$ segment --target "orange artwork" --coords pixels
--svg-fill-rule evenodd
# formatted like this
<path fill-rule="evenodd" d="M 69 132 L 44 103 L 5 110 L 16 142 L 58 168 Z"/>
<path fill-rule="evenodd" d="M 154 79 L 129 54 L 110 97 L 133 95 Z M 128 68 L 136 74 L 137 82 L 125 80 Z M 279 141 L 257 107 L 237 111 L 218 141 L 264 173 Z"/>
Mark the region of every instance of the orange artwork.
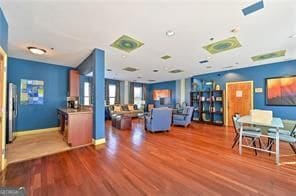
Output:
<path fill-rule="evenodd" d="M 292 77 L 275 78 L 271 78 L 266 80 L 267 89 L 266 96 L 266 101 L 267 105 L 296 105 L 296 76 L 290 76 Z"/>
<path fill-rule="evenodd" d="M 159 98 L 162 98 L 171 97 L 171 91 L 168 89 L 164 89 L 162 90 L 153 90 L 153 100 L 159 100 Z"/>

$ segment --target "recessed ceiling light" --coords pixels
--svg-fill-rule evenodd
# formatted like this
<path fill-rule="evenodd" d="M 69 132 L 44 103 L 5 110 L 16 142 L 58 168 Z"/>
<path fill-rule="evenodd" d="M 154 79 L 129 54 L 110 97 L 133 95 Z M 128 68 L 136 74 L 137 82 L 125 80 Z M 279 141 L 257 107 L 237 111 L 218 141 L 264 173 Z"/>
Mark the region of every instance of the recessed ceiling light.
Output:
<path fill-rule="evenodd" d="M 212 66 L 206 66 L 207 70 L 208 69 L 212 68 Z"/>
<path fill-rule="evenodd" d="M 209 56 L 208 55 L 207 59 L 211 59 L 213 57 Z"/>
<path fill-rule="evenodd" d="M 26 48 L 33 54 L 38 55 L 42 55 L 46 53 L 47 51 L 44 49 L 39 48 L 35 47 L 31 47 L 31 46 Z"/>
<path fill-rule="evenodd" d="M 294 35 L 293 33 L 290 37 L 289 35 L 289 38 L 296 38 L 296 33 Z"/>
<path fill-rule="evenodd" d="M 171 30 L 167 30 L 169 31 L 166 31 L 166 36 L 170 37 L 175 35 L 175 32 Z"/>
<path fill-rule="evenodd" d="M 240 31 L 240 28 L 238 27 L 236 27 L 232 29 L 231 30 L 232 33 L 236 33 Z"/>
<path fill-rule="evenodd" d="M 123 58 L 127 58 L 127 56 L 125 55 L 120 56 Z"/>

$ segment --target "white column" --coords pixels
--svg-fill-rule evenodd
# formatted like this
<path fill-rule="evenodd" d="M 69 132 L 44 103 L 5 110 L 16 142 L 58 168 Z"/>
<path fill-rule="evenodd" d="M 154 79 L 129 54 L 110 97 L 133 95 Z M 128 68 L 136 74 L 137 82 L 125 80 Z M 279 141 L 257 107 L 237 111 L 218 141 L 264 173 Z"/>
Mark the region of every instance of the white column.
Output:
<path fill-rule="evenodd" d="M 129 82 L 128 81 L 124 81 L 124 104 L 128 104 L 129 94 Z"/>
<path fill-rule="evenodd" d="M 185 79 L 181 79 L 180 82 L 180 104 L 182 104 L 185 100 L 185 90 L 186 88 L 185 83 Z"/>

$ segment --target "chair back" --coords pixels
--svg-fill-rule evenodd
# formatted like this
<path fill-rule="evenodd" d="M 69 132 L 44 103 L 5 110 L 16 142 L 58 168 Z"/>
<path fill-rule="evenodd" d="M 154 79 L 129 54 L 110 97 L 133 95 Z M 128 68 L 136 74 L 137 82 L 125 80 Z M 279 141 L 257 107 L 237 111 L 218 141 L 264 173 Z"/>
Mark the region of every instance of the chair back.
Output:
<path fill-rule="evenodd" d="M 180 110 L 182 108 L 180 103 L 176 103 L 175 109 L 176 108 L 178 110 Z"/>
<path fill-rule="evenodd" d="M 186 106 L 183 111 L 183 115 L 184 113 L 186 115 L 185 120 L 187 121 L 191 121 L 194 108 L 195 107 L 187 106 Z"/>
<path fill-rule="evenodd" d="M 296 123 L 293 129 L 290 134 L 290 136 L 295 137 L 296 137 Z"/>
<path fill-rule="evenodd" d="M 157 127 L 161 130 L 166 130 L 171 126 L 172 118 L 172 109 L 165 107 L 161 108 L 153 108 L 151 111 L 151 122 L 153 127 Z"/>
<path fill-rule="evenodd" d="M 240 129 L 240 125 L 238 121 L 238 120 L 240 117 L 241 116 L 237 113 L 232 116 L 233 126 L 235 130 L 236 133 L 239 133 Z"/>

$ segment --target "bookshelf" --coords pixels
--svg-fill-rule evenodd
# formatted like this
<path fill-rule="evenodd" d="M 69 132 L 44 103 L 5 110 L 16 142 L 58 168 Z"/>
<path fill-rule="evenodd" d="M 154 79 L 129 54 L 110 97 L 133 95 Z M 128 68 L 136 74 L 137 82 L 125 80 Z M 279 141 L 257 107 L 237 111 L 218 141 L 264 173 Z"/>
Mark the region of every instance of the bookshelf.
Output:
<path fill-rule="evenodd" d="M 218 125 L 224 125 L 224 94 L 223 90 L 210 90 L 206 91 L 199 91 L 191 92 L 190 94 L 190 98 L 191 102 L 190 105 L 194 107 L 193 118 L 192 120 L 197 122 L 201 122 Z"/>

